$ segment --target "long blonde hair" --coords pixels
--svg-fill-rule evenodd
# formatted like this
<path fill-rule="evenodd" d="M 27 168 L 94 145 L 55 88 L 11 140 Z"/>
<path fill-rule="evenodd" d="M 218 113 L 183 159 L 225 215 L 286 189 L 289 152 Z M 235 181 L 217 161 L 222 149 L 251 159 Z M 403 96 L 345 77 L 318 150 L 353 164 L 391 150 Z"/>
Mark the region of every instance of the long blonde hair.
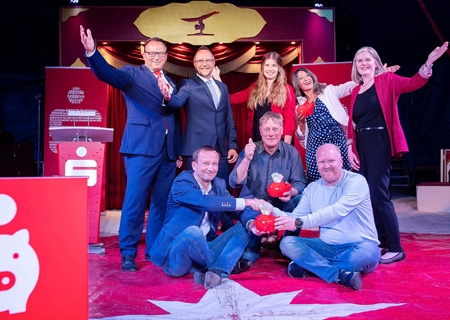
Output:
<path fill-rule="evenodd" d="M 275 52 L 269 52 L 265 54 L 261 63 L 261 67 L 256 84 L 250 94 L 247 105 L 248 109 L 256 109 L 257 105 L 263 105 L 266 98 L 268 98 L 269 102 L 284 108 L 287 98 L 288 93 L 286 88 L 287 82 L 285 70 L 282 66 L 282 60 L 279 54 Z M 278 68 L 278 72 L 275 81 L 273 82 L 268 96 L 266 97 L 266 93 L 268 88 L 267 80 L 264 75 L 264 65 L 266 60 L 271 59 L 275 60 Z"/>

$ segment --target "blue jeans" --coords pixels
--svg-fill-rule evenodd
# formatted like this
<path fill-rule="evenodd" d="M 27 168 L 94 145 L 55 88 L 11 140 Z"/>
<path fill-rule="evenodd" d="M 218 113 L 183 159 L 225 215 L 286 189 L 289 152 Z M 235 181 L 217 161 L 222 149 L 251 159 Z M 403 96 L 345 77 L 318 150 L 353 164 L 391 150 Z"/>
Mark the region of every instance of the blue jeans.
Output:
<path fill-rule="evenodd" d="M 169 276 L 178 277 L 182 276 L 188 273 L 203 272 L 214 269 L 216 271 L 222 272 L 221 277 L 228 277 L 236 263 L 241 256 L 249 240 L 249 234 L 239 221 L 234 226 L 226 231 L 210 242 L 207 241 L 200 228 L 196 226 L 191 226 L 182 231 L 174 240 L 167 259 L 163 267 L 163 271 Z"/>
<path fill-rule="evenodd" d="M 375 242 L 367 241 L 346 244 L 336 245 L 327 244 L 318 238 L 307 238 L 288 236 L 281 240 L 280 247 L 282 253 L 303 268 L 313 273 L 327 282 L 334 282 L 338 279 L 339 270 L 354 271 L 358 271 L 364 273 L 369 273 L 375 270 L 380 260 L 380 250 Z"/>

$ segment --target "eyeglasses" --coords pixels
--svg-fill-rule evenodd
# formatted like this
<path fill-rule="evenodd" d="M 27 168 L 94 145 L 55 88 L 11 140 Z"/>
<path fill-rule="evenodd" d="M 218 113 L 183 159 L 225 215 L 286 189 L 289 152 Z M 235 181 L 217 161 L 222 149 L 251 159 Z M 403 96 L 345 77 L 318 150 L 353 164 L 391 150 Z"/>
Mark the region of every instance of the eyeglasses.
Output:
<path fill-rule="evenodd" d="M 203 64 L 211 64 L 216 60 L 214 59 L 207 59 L 205 60 L 194 60 L 194 63 Z"/>
<path fill-rule="evenodd" d="M 157 56 L 163 58 L 167 56 L 167 52 L 148 52 L 144 51 L 147 55 L 149 58 L 153 58 Z"/>

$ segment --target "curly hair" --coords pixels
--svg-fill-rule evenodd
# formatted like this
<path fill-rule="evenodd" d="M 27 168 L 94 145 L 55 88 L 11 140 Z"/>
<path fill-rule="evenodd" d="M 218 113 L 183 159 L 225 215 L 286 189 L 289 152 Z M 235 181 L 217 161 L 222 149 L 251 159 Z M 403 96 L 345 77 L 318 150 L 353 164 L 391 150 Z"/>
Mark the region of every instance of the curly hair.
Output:
<path fill-rule="evenodd" d="M 287 84 L 286 73 L 282 65 L 282 61 L 280 55 L 275 52 L 269 52 L 264 55 L 261 63 L 261 67 L 256 84 L 250 94 L 247 105 L 248 109 L 256 109 L 257 105 L 263 105 L 266 98 L 272 103 L 284 108 L 287 98 L 287 91 L 286 86 Z M 275 60 L 278 68 L 278 72 L 275 80 L 272 84 L 269 93 L 267 97 L 268 86 L 267 81 L 264 75 L 264 63 L 269 59 Z"/>

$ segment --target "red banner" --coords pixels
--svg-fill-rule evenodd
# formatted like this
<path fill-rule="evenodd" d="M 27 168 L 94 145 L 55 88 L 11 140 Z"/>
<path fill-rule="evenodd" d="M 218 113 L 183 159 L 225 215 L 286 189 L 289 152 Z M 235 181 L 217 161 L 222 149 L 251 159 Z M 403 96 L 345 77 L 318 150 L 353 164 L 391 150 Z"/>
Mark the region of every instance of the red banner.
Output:
<path fill-rule="evenodd" d="M 41 177 L 39 178 L 0 178 L 0 318 L 29 319 L 88 319 L 88 299 L 87 252 L 88 248 L 87 237 L 87 178 L 63 177 Z"/>
<path fill-rule="evenodd" d="M 62 141 L 54 141 L 50 134 L 49 127 L 74 126 L 83 126 L 106 127 L 107 119 L 107 85 L 96 78 L 90 68 L 84 68 L 54 67 L 52 68 L 46 68 L 45 76 L 46 82 L 45 86 L 44 141 L 43 156 L 44 154 L 44 176 L 53 176 L 58 175 L 58 161 L 56 144 Z M 69 111 L 79 111 L 79 110 L 96 112 L 94 116 L 87 117 L 87 116 L 77 117 L 69 115 Z"/>

